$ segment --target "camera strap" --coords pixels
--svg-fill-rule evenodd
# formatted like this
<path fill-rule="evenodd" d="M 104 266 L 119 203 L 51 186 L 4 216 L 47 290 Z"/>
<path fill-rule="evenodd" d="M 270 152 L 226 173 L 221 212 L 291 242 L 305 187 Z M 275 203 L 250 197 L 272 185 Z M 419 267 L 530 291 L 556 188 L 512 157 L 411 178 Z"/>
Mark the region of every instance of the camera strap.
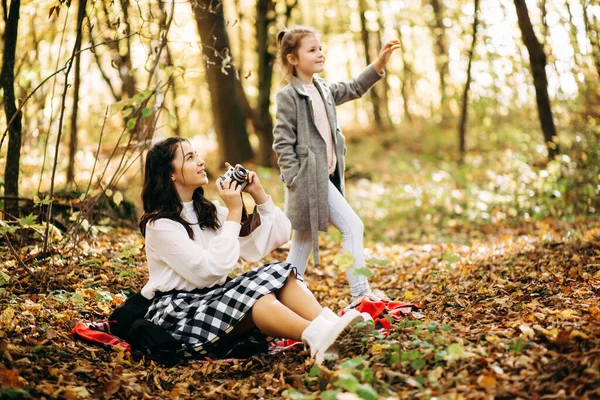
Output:
<path fill-rule="evenodd" d="M 253 214 L 248 214 L 242 196 L 242 206 L 241 229 L 238 237 L 246 237 L 250 235 L 254 230 L 260 226 L 261 222 L 260 218 L 260 214 L 258 213 L 256 204 L 252 213 Z"/>

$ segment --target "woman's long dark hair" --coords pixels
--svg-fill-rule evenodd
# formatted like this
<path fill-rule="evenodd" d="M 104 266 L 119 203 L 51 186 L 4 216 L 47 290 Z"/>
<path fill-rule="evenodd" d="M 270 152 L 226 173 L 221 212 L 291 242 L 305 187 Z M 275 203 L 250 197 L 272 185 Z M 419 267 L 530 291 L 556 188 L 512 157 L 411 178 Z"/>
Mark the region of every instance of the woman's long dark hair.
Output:
<path fill-rule="evenodd" d="M 181 217 L 183 207 L 173 181 L 171 177 L 174 171 L 172 163 L 177 151 L 187 139 L 180 137 L 172 137 L 161 141 L 152 146 L 147 154 L 142 195 L 144 213 L 141 218 L 139 226 L 142 234 L 145 236 L 147 224 L 161 218 L 167 218 L 181 223 L 185 228 L 190 238 L 195 239 L 191 225 Z M 198 187 L 193 194 L 193 206 L 198 218 L 198 224 L 201 229 L 207 228 L 215 230 L 220 229 L 220 223 L 218 219 L 216 206 L 205 198 L 203 187 Z"/>

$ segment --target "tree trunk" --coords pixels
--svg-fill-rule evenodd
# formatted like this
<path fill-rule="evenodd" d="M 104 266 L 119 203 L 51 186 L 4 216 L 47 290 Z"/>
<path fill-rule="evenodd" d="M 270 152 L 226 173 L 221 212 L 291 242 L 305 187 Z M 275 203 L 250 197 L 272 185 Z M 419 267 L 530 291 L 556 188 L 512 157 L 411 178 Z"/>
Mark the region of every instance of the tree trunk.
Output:
<path fill-rule="evenodd" d="M 440 103 L 442 120 L 445 120 L 449 112 L 446 79 L 449 69 L 448 42 L 446 34 L 446 29 L 443 22 L 444 14 L 443 0 L 430 0 L 430 3 L 433 9 L 435 18 L 432 26 L 432 30 L 434 38 L 434 50 L 439 78 L 440 90 Z"/>
<path fill-rule="evenodd" d="M 365 54 L 365 60 L 367 65 L 370 65 L 371 63 L 369 40 L 369 33 L 367 27 L 365 14 L 366 12 L 366 7 L 365 0 L 358 0 L 361 30 L 361 39 L 363 46 Z M 373 114 L 376 126 L 378 131 L 381 132 L 383 131 L 383 123 L 380 112 L 380 99 L 377 92 L 375 88 L 370 89 L 370 93 L 373 109 Z"/>
<path fill-rule="evenodd" d="M 285 18 L 285 26 L 289 26 L 291 19 L 291 15 L 294 9 L 298 4 L 298 0 L 294 0 L 292 3 L 288 0 L 284 2 L 286 7 L 284 12 Z"/>
<path fill-rule="evenodd" d="M 257 42 L 258 64 L 258 104 L 257 115 L 260 125 L 260 129 L 256 131 L 259 141 L 258 164 L 265 166 L 274 166 L 275 162 L 274 153 L 272 149 L 273 137 L 273 123 L 270 111 L 270 96 L 272 84 L 273 67 L 275 60 L 275 55 L 272 50 L 275 46 L 272 39 L 273 35 L 269 35 L 269 29 L 275 21 L 275 0 L 257 0 L 256 5 L 256 22 Z"/>
<path fill-rule="evenodd" d="M 181 136 L 180 123 L 180 115 L 177 103 L 178 94 L 177 79 L 170 78 L 173 110 L 173 115 L 175 118 L 175 124 L 172 126 L 173 132 L 176 136 Z M 168 22 L 168 11 L 166 7 L 166 1 L 161 0 L 158 2 L 161 13 L 160 22 L 161 30 L 166 34 L 170 28 L 170 22 Z M 165 37 L 164 47 L 165 55 L 165 62 L 167 66 L 174 66 L 168 39 Z M 174 0 L 171 0 L 171 13 L 174 13 Z M 172 17 L 169 21 L 172 21 Z"/>
<path fill-rule="evenodd" d="M 131 54 L 131 37 L 127 37 L 125 40 L 126 48 L 125 52 L 118 50 L 119 43 L 116 44 L 119 58 L 118 65 L 118 70 L 120 74 L 122 85 L 121 95 L 126 94 L 128 98 L 132 98 L 136 92 L 135 87 L 136 83 L 134 75 L 129 73 L 132 69 Z M 124 34 L 127 35 L 131 34 L 129 15 L 129 10 L 130 0 L 120 0 L 122 11 L 122 23 L 125 25 Z"/>
<path fill-rule="evenodd" d="M 542 25 L 540 42 L 542 46 L 542 49 L 547 56 L 547 64 L 553 68 L 557 76 L 560 79 L 561 74 L 556 64 L 556 60 L 549 48 L 548 42 L 548 38 L 550 34 L 547 19 L 548 21 L 547 0 L 539 0 L 539 5 L 541 16 L 541 21 Z M 558 90 L 562 92 L 562 88 L 559 84 Z"/>
<path fill-rule="evenodd" d="M 582 5 L 583 10 L 584 22 L 586 33 L 589 40 L 592 48 L 592 52 L 591 52 L 598 75 L 600 78 L 600 38 L 598 32 L 593 29 L 593 22 L 591 21 L 587 12 L 586 4 L 586 0 L 582 0 L 585 2 Z"/>
<path fill-rule="evenodd" d="M 542 46 L 546 46 L 549 32 L 549 27 L 547 21 L 547 0 L 539 0 L 539 5 L 541 16 L 542 27 L 541 32 L 542 38 L 541 42 Z"/>
<path fill-rule="evenodd" d="M 112 79 L 111 74 L 103 67 L 102 58 L 104 54 L 98 47 L 92 52 L 96 61 L 99 70 L 103 78 L 114 98 L 117 102 L 127 98 L 131 98 L 135 95 L 137 82 L 135 74 L 130 73 L 132 69 L 131 56 L 131 37 L 121 41 L 113 41 L 108 43 L 106 47 L 108 49 L 107 54 L 110 58 L 113 67 L 110 71 L 116 70 L 120 87 L 112 82 L 117 79 Z M 115 0 L 101 0 L 100 5 L 105 17 L 104 21 L 100 16 L 100 12 L 93 13 L 87 16 L 89 22 L 89 38 L 92 45 L 95 45 L 95 38 L 99 37 L 104 39 L 108 39 L 102 26 L 111 24 L 108 2 L 112 5 Z M 126 35 L 130 35 L 129 12 L 129 0 L 120 0 L 120 4 L 122 12 L 119 18 L 119 31 Z M 123 116 L 123 126 L 126 126 L 128 118 Z M 139 130 L 136 128 L 132 134 L 137 138 Z M 95 33 L 93 27 L 100 27 L 100 33 Z M 96 21 L 89 20 L 95 15 Z M 125 46 L 122 50 L 121 46 Z"/>
<path fill-rule="evenodd" d="M 242 11 L 242 6 L 239 1 L 233 1 L 237 17 L 236 26 L 237 24 L 238 47 L 239 50 L 237 58 L 238 58 L 238 62 L 240 75 L 244 76 L 244 69 L 245 63 L 244 50 L 246 46 L 243 27 L 244 15 Z"/>
<path fill-rule="evenodd" d="M 400 81 L 401 88 L 401 93 L 403 100 L 403 104 L 404 114 L 410 123 L 413 119 L 409 109 L 409 82 L 411 78 L 411 73 L 410 75 L 411 67 L 407 61 L 406 52 L 406 48 L 404 43 L 402 33 L 399 24 L 396 27 L 397 37 L 400 43 L 400 52 L 403 66 L 402 67 L 402 78 Z"/>
<path fill-rule="evenodd" d="M 388 78 L 387 74 L 382 78 L 381 109 L 384 115 L 383 119 L 388 127 L 392 127 L 394 125 L 389 112 L 389 100 L 388 96 L 390 89 Z M 383 44 L 382 41 L 384 39 L 382 36 L 383 24 L 381 11 L 379 6 L 378 13 L 378 22 L 379 28 L 377 32 L 378 53 L 381 49 Z"/>
<path fill-rule="evenodd" d="M 477 40 L 478 18 L 479 0 L 474 0 L 473 36 L 469 53 L 469 57 L 467 69 L 467 76 L 462 98 L 462 104 L 459 128 L 459 148 L 460 162 L 464 162 L 465 150 L 466 127 L 468 116 L 468 107 L 471 78 L 471 69 Z"/>
<path fill-rule="evenodd" d="M 21 112 L 18 112 L 15 102 L 14 85 L 14 73 L 16 46 L 18 31 L 18 24 L 20 16 L 20 0 L 11 0 L 9 9 L 7 11 L 7 3 L 3 2 L 4 7 L 5 30 L 3 36 L 3 54 L 2 65 L 0 75 L 0 84 L 4 93 L 3 98 L 5 115 L 7 123 L 11 122 L 9 128 L 9 137 L 5 169 L 4 182 L 5 187 L 4 192 L 6 197 L 4 211 L 11 216 L 18 217 L 19 176 L 21 141 L 22 143 L 21 129 Z"/>
<path fill-rule="evenodd" d="M 77 133 L 78 103 L 79 99 L 80 81 L 81 81 L 80 72 L 81 54 L 77 53 L 75 57 L 74 74 L 74 85 L 73 102 L 71 118 L 71 127 L 69 149 L 69 159 L 66 173 L 67 177 L 67 186 L 75 186 L 75 181 L 74 172 L 75 156 L 78 146 Z M 75 49 L 78 53 L 81 47 L 82 37 L 82 26 L 85 13 L 85 4 L 86 0 L 79 0 L 77 7 L 77 27 Z"/>
<path fill-rule="evenodd" d="M 231 55 L 229 39 L 226 29 L 226 24 L 222 10 L 222 2 L 215 6 L 215 2 L 208 0 L 197 0 L 192 6 L 201 40 L 206 69 L 206 77 L 211 95 L 212 115 L 218 142 L 221 161 L 228 161 L 233 164 L 245 162 L 252 158 L 253 154 L 246 129 L 246 116 L 236 93 L 236 74 L 231 61 Z"/>
<path fill-rule="evenodd" d="M 581 69 L 581 51 L 577 37 L 578 35 L 578 29 L 573 20 L 572 8 L 570 1 L 566 0 L 565 5 L 568 13 L 569 19 L 569 30 L 571 45 L 573 46 L 574 54 L 574 59 L 575 67 L 572 72 L 574 76 L 577 76 L 577 72 Z M 576 80 L 579 87 L 580 85 L 579 79 Z"/>
<path fill-rule="evenodd" d="M 514 0 L 515 7 L 517 12 L 518 22 L 522 35 L 523 41 L 528 51 L 536 95 L 538 114 L 542 129 L 548 152 L 549 160 L 559 153 L 558 145 L 554 142 L 556 135 L 556 129 L 554 124 L 550 101 L 547 88 L 548 84 L 545 68 L 546 64 L 546 57 L 544 53 L 543 48 L 536 36 L 531 23 L 526 5 L 525 0 Z"/>

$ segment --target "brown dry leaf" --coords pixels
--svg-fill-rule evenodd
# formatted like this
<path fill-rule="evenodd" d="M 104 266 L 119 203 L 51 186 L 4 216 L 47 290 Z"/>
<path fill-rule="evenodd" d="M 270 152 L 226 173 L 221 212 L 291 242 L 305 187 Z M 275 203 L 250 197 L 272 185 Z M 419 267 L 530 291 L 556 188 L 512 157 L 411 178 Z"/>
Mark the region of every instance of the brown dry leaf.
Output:
<path fill-rule="evenodd" d="M 18 371 L 14 369 L 8 369 L 2 368 L 0 371 L 0 381 L 2 389 L 22 389 L 27 385 L 27 381 L 19 375 Z"/>
<path fill-rule="evenodd" d="M 90 394 L 85 386 L 69 386 L 62 388 L 60 395 L 61 397 L 69 400 L 80 399 L 85 399 L 90 398 Z"/>
<path fill-rule="evenodd" d="M 107 396 L 110 396 L 116 393 L 120 388 L 120 382 L 118 378 L 114 378 L 110 380 L 103 386 L 102 393 Z"/>

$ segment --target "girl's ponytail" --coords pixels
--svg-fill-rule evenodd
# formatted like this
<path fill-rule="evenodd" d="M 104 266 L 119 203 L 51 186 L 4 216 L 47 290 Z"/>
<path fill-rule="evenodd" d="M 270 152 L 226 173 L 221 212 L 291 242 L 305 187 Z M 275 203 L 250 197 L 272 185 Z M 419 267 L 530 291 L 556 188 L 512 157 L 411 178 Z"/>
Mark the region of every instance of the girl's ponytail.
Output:
<path fill-rule="evenodd" d="M 284 37 L 286 33 L 288 33 L 289 29 L 285 28 L 283 30 L 278 33 L 276 41 L 277 47 L 280 48 Z"/>

